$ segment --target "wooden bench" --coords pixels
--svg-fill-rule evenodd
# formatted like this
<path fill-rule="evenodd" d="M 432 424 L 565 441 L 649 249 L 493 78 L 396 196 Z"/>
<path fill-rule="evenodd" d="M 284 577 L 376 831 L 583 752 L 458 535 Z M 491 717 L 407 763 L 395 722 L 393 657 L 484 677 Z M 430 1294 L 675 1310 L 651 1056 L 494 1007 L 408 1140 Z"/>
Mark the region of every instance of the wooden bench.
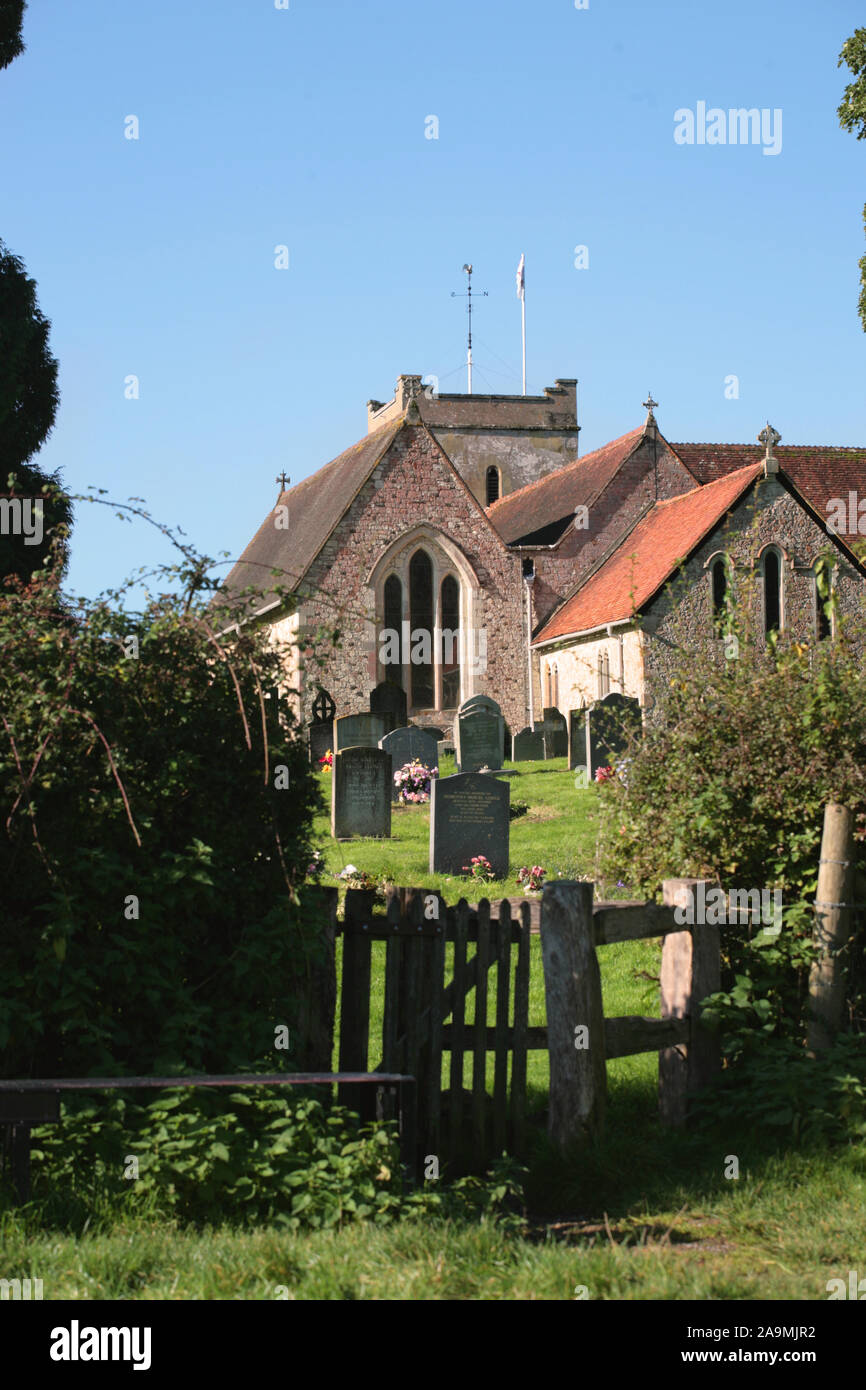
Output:
<path fill-rule="evenodd" d="M 401 1155 L 405 1176 L 413 1174 L 416 1119 L 416 1089 L 414 1077 L 395 1073 L 347 1073 L 323 1073 L 210 1075 L 149 1077 L 71 1078 L 0 1080 L 0 1136 L 4 1158 L 9 1164 L 13 1183 L 19 1202 L 27 1201 L 30 1190 L 30 1147 L 32 1127 L 59 1122 L 61 1094 L 68 1092 L 209 1087 L 235 1088 L 256 1086 L 375 1085 L 396 1095 Z"/>

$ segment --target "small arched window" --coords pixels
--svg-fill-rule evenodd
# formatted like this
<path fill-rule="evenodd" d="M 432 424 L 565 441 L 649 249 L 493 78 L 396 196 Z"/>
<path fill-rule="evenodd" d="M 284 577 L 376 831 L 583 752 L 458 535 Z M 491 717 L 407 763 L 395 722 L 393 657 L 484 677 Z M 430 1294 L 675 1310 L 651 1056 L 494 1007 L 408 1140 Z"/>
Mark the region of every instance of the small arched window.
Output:
<path fill-rule="evenodd" d="M 713 625 L 718 634 L 723 627 L 727 606 L 728 578 L 727 565 L 725 557 L 719 557 L 713 562 L 711 570 Z"/>
<path fill-rule="evenodd" d="M 835 581 L 835 569 L 824 561 L 819 559 L 815 567 L 814 589 L 815 607 L 815 623 L 816 635 L 819 641 L 831 638 L 833 634 L 833 612 L 835 605 L 834 585 Z"/>
<path fill-rule="evenodd" d="M 488 506 L 498 500 L 500 495 L 500 478 L 499 471 L 494 465 L 487 468 L 486 477 L 486 501 Z"/>
<path fill-rule="evenodd" d="M 610 685 L 609 674 L 609 655 L 603 652 L 599 654 L 598 663 L 598 676 L 599 698 L 604 698 L 609 692 Z"/>
<path fill-rule="evenodd" d="M 763 566 L 764 609 L 764 628 L 767 635 L 774 631 L 779 631 L 781 627 L 781 571 L 780 558 L 776 550 L 769 550 L 764 553 Z"/>

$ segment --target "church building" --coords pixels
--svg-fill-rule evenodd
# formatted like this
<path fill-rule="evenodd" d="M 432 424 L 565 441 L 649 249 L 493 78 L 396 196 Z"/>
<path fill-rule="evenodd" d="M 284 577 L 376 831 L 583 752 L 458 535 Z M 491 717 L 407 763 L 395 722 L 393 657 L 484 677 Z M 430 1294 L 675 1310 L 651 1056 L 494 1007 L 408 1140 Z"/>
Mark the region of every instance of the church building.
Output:
<path fill-rule="evenodd" d="M 280 496 L 225 581 L 229 594 L 251 591 L 250 615 L 294 647 L 287 679 L 300 719 L 308 722 L 318 690 L 328 690 L 340 715 L 368 710 L 370 693 L 384 680 L 402 686 L 412 723 L 448 729 L 459 704 L 477 693 L 494 697 L 515 734 L 552 705 L 565 714 L 617 690 L 649 707 L 655 682 L 665 680 L 676 647 L 722 643 L 721 619 L 729 592 L 753 593 L 760 631 L 783 630 L 808 643 L 832 636 L 819 593 L 819 572 L 825 567 L 842 613 L 855 613 L 866 595 L 866 568 L 855 553 L 859 539 L 857 497 L 866 493 L 866 449 L 779 445 L 780 435 L 767 424 L 756 445 L 670 443 L 661 435 L 650 396 L 642 425 L 580 458 L 575 379 L 559 379 L 540 396 L 434 394 L 418 376 L 403 375 L 390 402 L 369 401 L 366 436 Z M 341 638 L 322 666 L 305 663 L 306 639 L 322 628 L 338 628 Z M 293 606 L 273 594 L 275 582 L 292 590 Z"/>

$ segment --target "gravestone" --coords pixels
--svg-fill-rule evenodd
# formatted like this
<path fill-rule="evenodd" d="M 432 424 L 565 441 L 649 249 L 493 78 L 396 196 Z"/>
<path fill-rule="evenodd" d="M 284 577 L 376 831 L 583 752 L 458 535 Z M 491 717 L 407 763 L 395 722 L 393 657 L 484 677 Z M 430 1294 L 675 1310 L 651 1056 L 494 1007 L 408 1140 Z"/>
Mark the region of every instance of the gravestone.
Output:
<path fill-rule="evenodd" d="M 637 699 L 615 692 L 608 695 L 590 707 L 587 714 L 587 754 L 589 761 L 589 778 L 594 779 L 598 767 L 612 766 L 625 750 L 630 736 L 640 732 L 642 726 L 640 706 Z"/>
<path fill-rule="evenodd" d="M 536 722 L 536 731 L 540 728 L 545 738 L 545 758 L 568 757 L 568 727 L 564 717 L 556 707 L 546 707 L 543 711 L 543 718 L 540 724 Z"/>
<path fill-rule="evenodd" d="M 335 752 L 351 746 L 360 746 L 377 748 L 380 741 L 388 731 L 385 718 L 382 714 L 366 713 L 357 713 L 336 718 L 333 722 L 333 742 L 331 746 Z"/>
<path fill-rule="evenodd" d="M 387 751 L 373 747 L 349 747 L 334 753 L 332 769 L 331 802 L 331 833 L 336 840 L 360 837 L 389 838 L 391 834 L 391 808 L 390 787 L 392 775 L 392 758 Z"/>
<path fill-rule="evenodd" d="M 570 771 L 587 765 L 586 740 L 586 710 L 583 706 L 569 712 L 568 739 L 568 765 Z"/>
<path fill-rule="evenodd" d="M 308 730 L 310 760 L 313 766 L 318 769 L 321 760 L 329 750 L 333 750 L 333 722 L 321 723 L 317 722 L 309 725 Z"/>
<path fill-rule="evenodd" d="M 380 742 L 380 747 L 391 754 L 395 774 L 407 763 L 417 760 L 429 769 L 438 771 L 439 757 L 437 742 L 427 731 L 410 726 L 389 732 Z M 392 777 L 391 788 L 391 799 L 398 801 L 399 790 Z"/>
<path fill-rule="evenodd" d="M 514 736 L 512 744 L 512 761 L 544 760 L 545 756 L 545 735 L 539 727 L 534 731 L 528 726 Z"/>
<path fill-rule="evenodd" d="M 313 719 L 308 727 L 308 735 L 310 760 L 314 767 L 318 768 L 321 759 L 333 746 L 333 721 L 336 710 L 335 702 L 329 693 L 320 687 L 312 707 Z"/>
<path fill-rule="evenodd" d="M 485 766 L 493 770 L 501 769 L 503 760 L 503 717 L 496 706 L 496 712 L 485 706 L 476 706 L 459 713 L 456 722 L 456 750 L 459 773 L 472 773 Z"/>
<path fill-rule="evenodd" d="M 501 713 L 500 705 L 491 697 L 482 694 L 478 694 L 467 698 L 459 707 L 458 714 L 471 708 L 486 708 L 491 710 L 496 713 Z"/>
<path fill-rule="evenodd" d="M 507 878 L 509 864 L 510 788 L 507 781 L 476 773 L 468 773 L 434 781 L 431 790 L 429 872 L 461 874 L 474 856 L 483 855 L 488 859 L 497 878 Z"/>
<path fill-rule="evenodd" d="M 386 722 L 386 733 L 407 725 L 407 697 L 405 691 L 394 682 L 386 681 L 376 686 L 370 694 L 369 700 L 371 713 L 383 715 Z"/>
<path fill-rule="evenodd" d="M 427 733 L 431 735 L 437 743 L 446 738 L 445 731 L 438 727 L 425 724 L 423 725 L 417 726 L 421 728 Z"/>

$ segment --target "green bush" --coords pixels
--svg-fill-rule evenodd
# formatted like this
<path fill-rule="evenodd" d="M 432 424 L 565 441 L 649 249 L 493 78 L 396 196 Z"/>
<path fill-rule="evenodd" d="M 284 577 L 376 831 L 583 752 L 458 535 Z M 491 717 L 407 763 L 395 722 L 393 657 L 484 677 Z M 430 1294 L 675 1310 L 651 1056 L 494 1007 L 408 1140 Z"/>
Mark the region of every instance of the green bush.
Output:
<path fill-rule="evenodd" d="M 728 1035 L 729 1055 L 739 1054 L 750 1031 L 803 1040 L 813 917 L 824 807 L 831 800 L 848 805 L 856 813 L 858 866 L 854 895 L 859 903 L 866 899 L 863 852 L 866 817 L 866 686 L 862 621 L 837 619 L 837 637 L 808 646 L 773 636 L 766 644 L 755 636 L 745 605 L 730 608 L 726 625 L 738 642 L 738 658 L 726 661 L 720 643 L 703 651 L 683 645 L 674 662 L 668 688 L 660 692 L 644 737 L 632 744 L 618 774 L 600 787 L 599 876 L 606 880 L 624 879 L 645 896 L 658 897 L 664 877 L 697 877 L 730 888 L 781 890 L 784 922 L 779 936 L 765 934 L 760 924 L 722 925 L 723 994 L 715 1000 L 715 1019 Z M 863 935 L 857 935 L 848 953 L 850 1017 L 863 1022 Z"/>
<path fill-rule="evenodd" d="M 0 1075 L 144 1074 L 275 1065 L 274 1026 L 293 1023 L 293 999 L 302 998 L 317 932 L 299 910 L 296 889 L 309 866 L 311 822 L 319 794 L 291 716 L 272 696 L 282 675 L 281 653 L 248 625 L 217 636 L 198 591 L 202 576 L 194 565 L 184 593 L 154 597 L 139 614 L 108 600 L 69 602 L 45 573 L 17 592 L 0 592 L 0 880 L 3 884 L 3 930 L 0 939 Z"/>
<path fill-rule="evenodd" d="M 746 1049 L 738 1066 L 724 1071 L 717 1084 L 697 1095 L 691 1102 L 691 1115 L 699 1131 L 724 1133 L 732 1123 L 747 1126 L 750 1132 L 791 1142 L 841 1142 L 866 1138 L 866 1053 L 861 1036 L 840 1036 L 832 1047 L 812 1058 L 790 1039 L 763 1038 L 760 1046 Z"/>
<path fill-rule="evenodd" d="M 395 1125 L 361 1125 L 355 1114 L 317 1099 L 265 1092 L 170 1091 L 148 1104 L 122 1096 L 75 1099 L 65 1106 L 62 1122 L 35 1132 L 33 1150 L 33 1199 L 36 1211 L 50 1219 L 77 1209 L 117 1214 L 130 1206 L 190 1223 L 277 1224 L 293 1229 L 331 1227 L 362 1219 L 381 1224 L 411 1214 L 469 1218 L 492 1216 L 509 1224 L 521 1223 L 515 1209 L 522 1203 L 521 1170 L 509 1160 L 500 1160 L 487 1179 L 463 1178 L 448 1186 L 432 1183 L 417 1191 L 404 1191 Z M 132 1159 L 138 1161 L 138 1177 L 133 1177 Z"/>

